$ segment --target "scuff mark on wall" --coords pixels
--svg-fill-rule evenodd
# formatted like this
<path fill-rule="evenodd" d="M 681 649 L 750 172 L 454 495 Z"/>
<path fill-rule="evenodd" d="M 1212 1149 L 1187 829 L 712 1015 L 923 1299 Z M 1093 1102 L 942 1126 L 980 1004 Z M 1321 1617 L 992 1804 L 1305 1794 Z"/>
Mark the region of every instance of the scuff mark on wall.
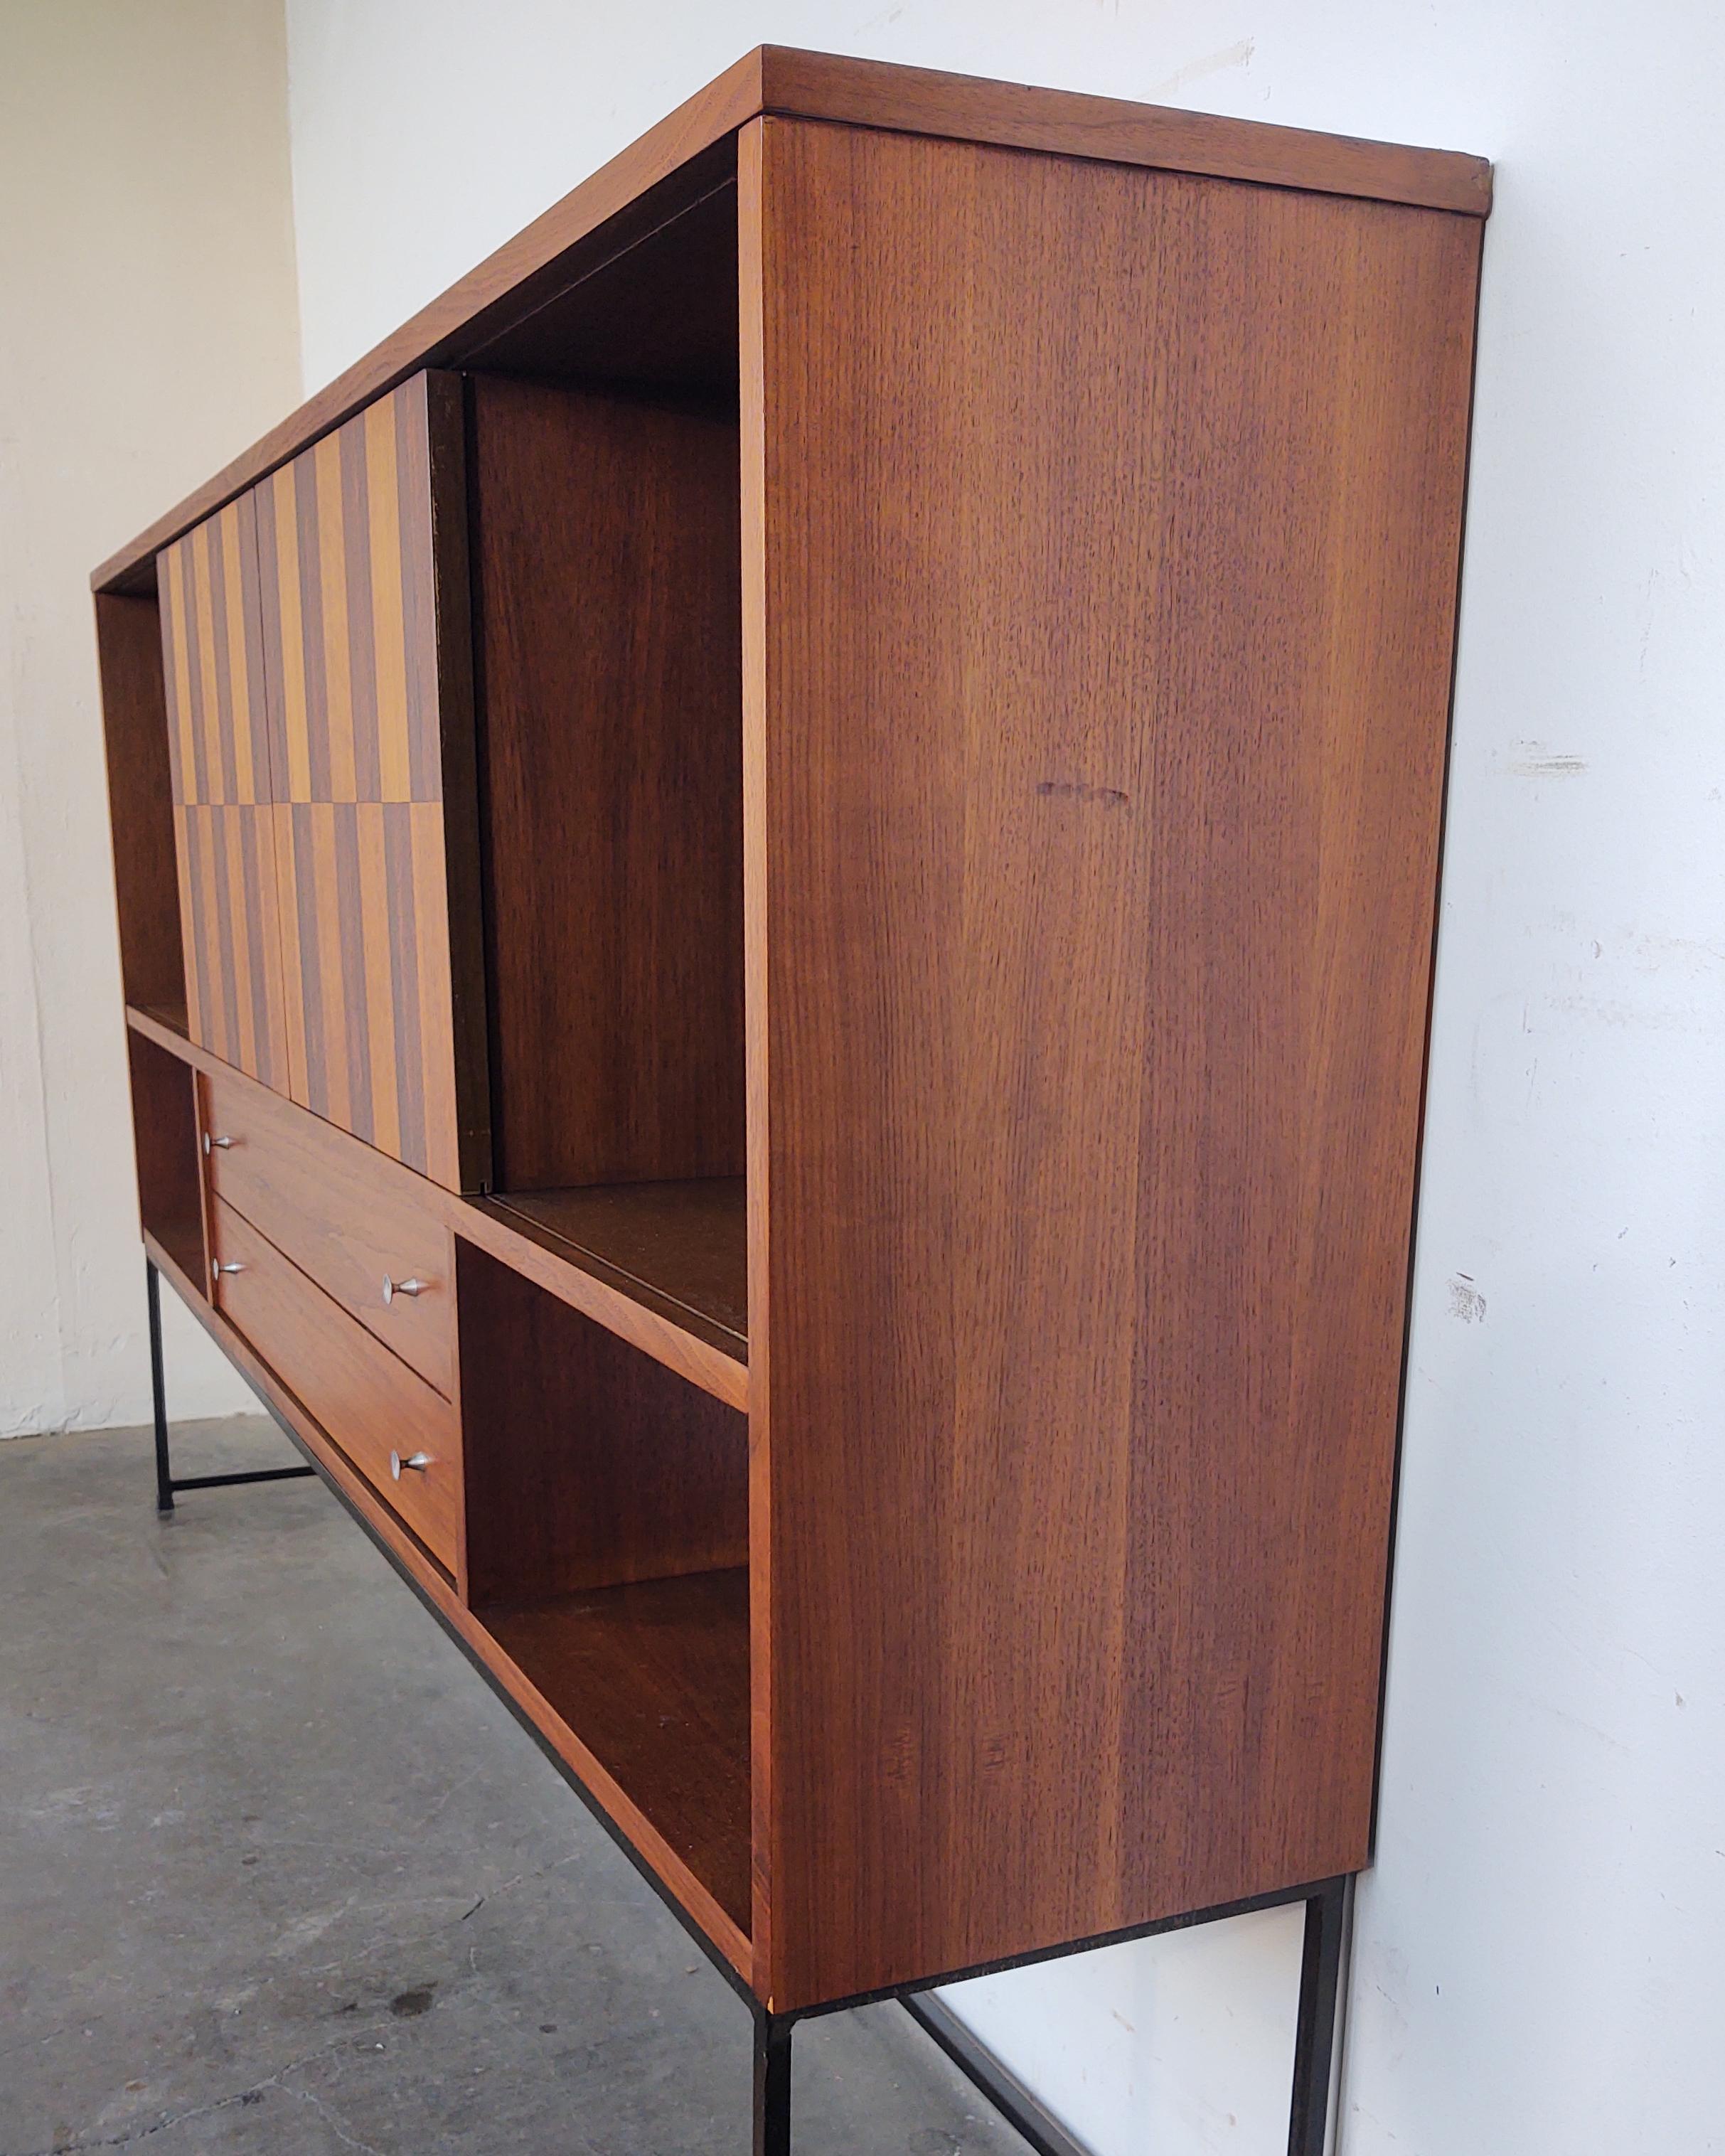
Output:
<path fill-rule="evenodd" d="M 1152 102 L 1170 96 L 1192 83 L 1235 67 L 1248 68 L 1254 54 L 1254 41 L 1248 37 L 1199 59 L 1190 62 L 1152 87 L 1146 95 Z"/>
<path fill-rule="evenodd" d="M 1463 1273 L 1451 1276 L 1449 1285 L 1450 1313 L 1463 1322 L 1471 1323 L 1483 1322 L 1487 1310 L 1486 1298 L 1474 1285 L 1471 1277 Z"/>
<path fill-rule="evenodd" d="M 1524 741 L 1515 745 L 1519 753 L 1507 759 L 1503 766 L 1505 774 L 1534 778 L 1584 776 L 1589 767 L 1585 759 L 1577 755 L 1550 752 L 1537 741 Z"/>

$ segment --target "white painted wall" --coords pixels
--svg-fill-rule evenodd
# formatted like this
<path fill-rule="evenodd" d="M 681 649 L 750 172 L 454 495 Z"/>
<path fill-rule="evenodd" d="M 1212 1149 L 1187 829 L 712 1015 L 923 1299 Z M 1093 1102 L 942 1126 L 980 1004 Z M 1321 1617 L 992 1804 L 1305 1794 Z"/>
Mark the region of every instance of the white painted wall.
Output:
<path fill-rule="evenodd" d="M 1341 2123 L 1348 2156 L 1694 2156 L 1725 2145 L 1725 299 L 1717 97 L 1725 71 L 1725 16 L 1698 0 L 1622 8 L 1590 0 L 1031 0 L 640 1 L 629 10 L 541 0 L 288 0 L 295 196 L 307 382 L 328 376 L 749 44 L 770 38 L 1490 153 L 1501 162 L 1488 259 L 1378 1870 L 1362 1889 Z M 1281 2150 L 1296 1933 L 1281 1916 L 972 1988 L 963 2007 L 1107 2156 Z"/>
<path fill-rule="evenodd" d="M 149 1386 L 89 573 L 99 561 L 298 401 L 297 313 L 285 116 L 285 50 L 280 0 L 0 0 L 0 1435 L 147 1419 Z M 167 1296 L 172 1404 L 177 1412 L 213 1414 L 253 1404 L 245 1389 L 172 1296 Z"/>

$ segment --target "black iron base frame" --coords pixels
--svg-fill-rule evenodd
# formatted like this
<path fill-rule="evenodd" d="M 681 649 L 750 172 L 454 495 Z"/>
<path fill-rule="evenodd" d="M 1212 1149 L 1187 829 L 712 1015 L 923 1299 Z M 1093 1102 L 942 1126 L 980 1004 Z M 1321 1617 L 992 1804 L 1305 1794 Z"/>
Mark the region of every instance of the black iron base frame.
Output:
<path fill-rule="evenodd" d="M 1352 1877 L 1343 1875 L 1308 1886 L 1182 1915 L 1107 1935 L 788 2014 L 774 2014 L 754 2004 L 754 2156 L 792 2156 L 791 2036 L 799 2021 L 881 2000 L 896 2001 L 939 2046 L 1039 2156 L 1085 2156 L 1085 2152 L 1037 2099 L 973 2037 L 960 2019 L 930 1991 L 978 1976 L 1037 1965 L 1077 1953 L 1170 1933 L 1273 1907 L 1304 1903 L 1305 1923 L 1288 2143 L 1289 2156 L 1325 2156 L 1337 2028 L 1341 1963 Z"/>
<path fill-rule="evenodd" d="M 1347 1875 L 942 1975 L 783 2014 L 764 2009 L 737 1972 L 683 1910 L 563 1760 L 360 1512 L 350 1512 L 712 1964 L 747 2004 L 754 2018 L 753 2156 L 792 2156 L 792 2038 L 798 2023 L 881 2001 L 898 2003 L 1039 2156 L 1086 2156 L 1086 2152 L 1051 2114 L 932 1993 L 947 1985 L 1272 1907 L 1304 1903 L 1305 1921 L 1288 2143 L 1289 2156 L 1325 2156 L 1343 1949 L 1353 1877 Z M 264 1394 L 259 1401 L 307 1462 L 297 1467 L 176 1480 L 170 1473 L 158 1267 L 146 1260 L 159 1512 L 172 1512 L 176 1491 L 320 1476 L 346 1506 L 346 1496 Z"/>
<path fill-rule="evenodd" d="M 157 1512 L 164 1514 L 174 1511 L 177 1492 L 307 1477 L 317 1471 L 310 1465 L 254 1471 L 175 1478 L 172 1474 L 162 1332 L 159 1270 L 153 1260 L 146 1258 L 146 1295 L 151 1368 Z"/>

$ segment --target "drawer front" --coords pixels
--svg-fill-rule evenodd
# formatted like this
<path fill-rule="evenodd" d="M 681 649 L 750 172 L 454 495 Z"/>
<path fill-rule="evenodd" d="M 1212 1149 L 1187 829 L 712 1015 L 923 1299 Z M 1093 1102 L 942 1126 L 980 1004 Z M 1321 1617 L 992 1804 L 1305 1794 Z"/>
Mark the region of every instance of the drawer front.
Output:
<path fill-rule="evenodd" d="M 453 1576 L 456 1569 L 461 1479 L 459 1424 L 455 1409 L 378 1342 L 291 1264 L 244 1219 L 218 1199 L 210 1208 L 216 1305 L 335 1443 Z M 393 1473 L 392 1453 L 403 1463 L 420 1456 L 423 1464 Z"/>
<path fill-rule="evenodd" d="M 421 1178 L 294 1104 L 220 1075 L 205 1075 L 203 1098 L 210 1189 L 446 1398 L 454 1397 L 454 1345 L 450 1233 L 420 1193 Z"/>

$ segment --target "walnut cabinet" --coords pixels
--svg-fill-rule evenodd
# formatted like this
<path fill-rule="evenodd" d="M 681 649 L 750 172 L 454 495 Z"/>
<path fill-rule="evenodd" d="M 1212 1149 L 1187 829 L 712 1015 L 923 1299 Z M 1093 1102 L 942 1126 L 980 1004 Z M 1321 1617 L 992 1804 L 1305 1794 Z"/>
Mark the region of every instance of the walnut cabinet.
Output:
<path fill-rule="evenodd" d="M 1367 1864 L 1481 250 L 1490 172 L 1477 160 L 768 49 L 692 100 L 95 574 L 143 1224 L 151 1256 L 762 2009 L 779 2016 L 1295 1891 Z"/>

